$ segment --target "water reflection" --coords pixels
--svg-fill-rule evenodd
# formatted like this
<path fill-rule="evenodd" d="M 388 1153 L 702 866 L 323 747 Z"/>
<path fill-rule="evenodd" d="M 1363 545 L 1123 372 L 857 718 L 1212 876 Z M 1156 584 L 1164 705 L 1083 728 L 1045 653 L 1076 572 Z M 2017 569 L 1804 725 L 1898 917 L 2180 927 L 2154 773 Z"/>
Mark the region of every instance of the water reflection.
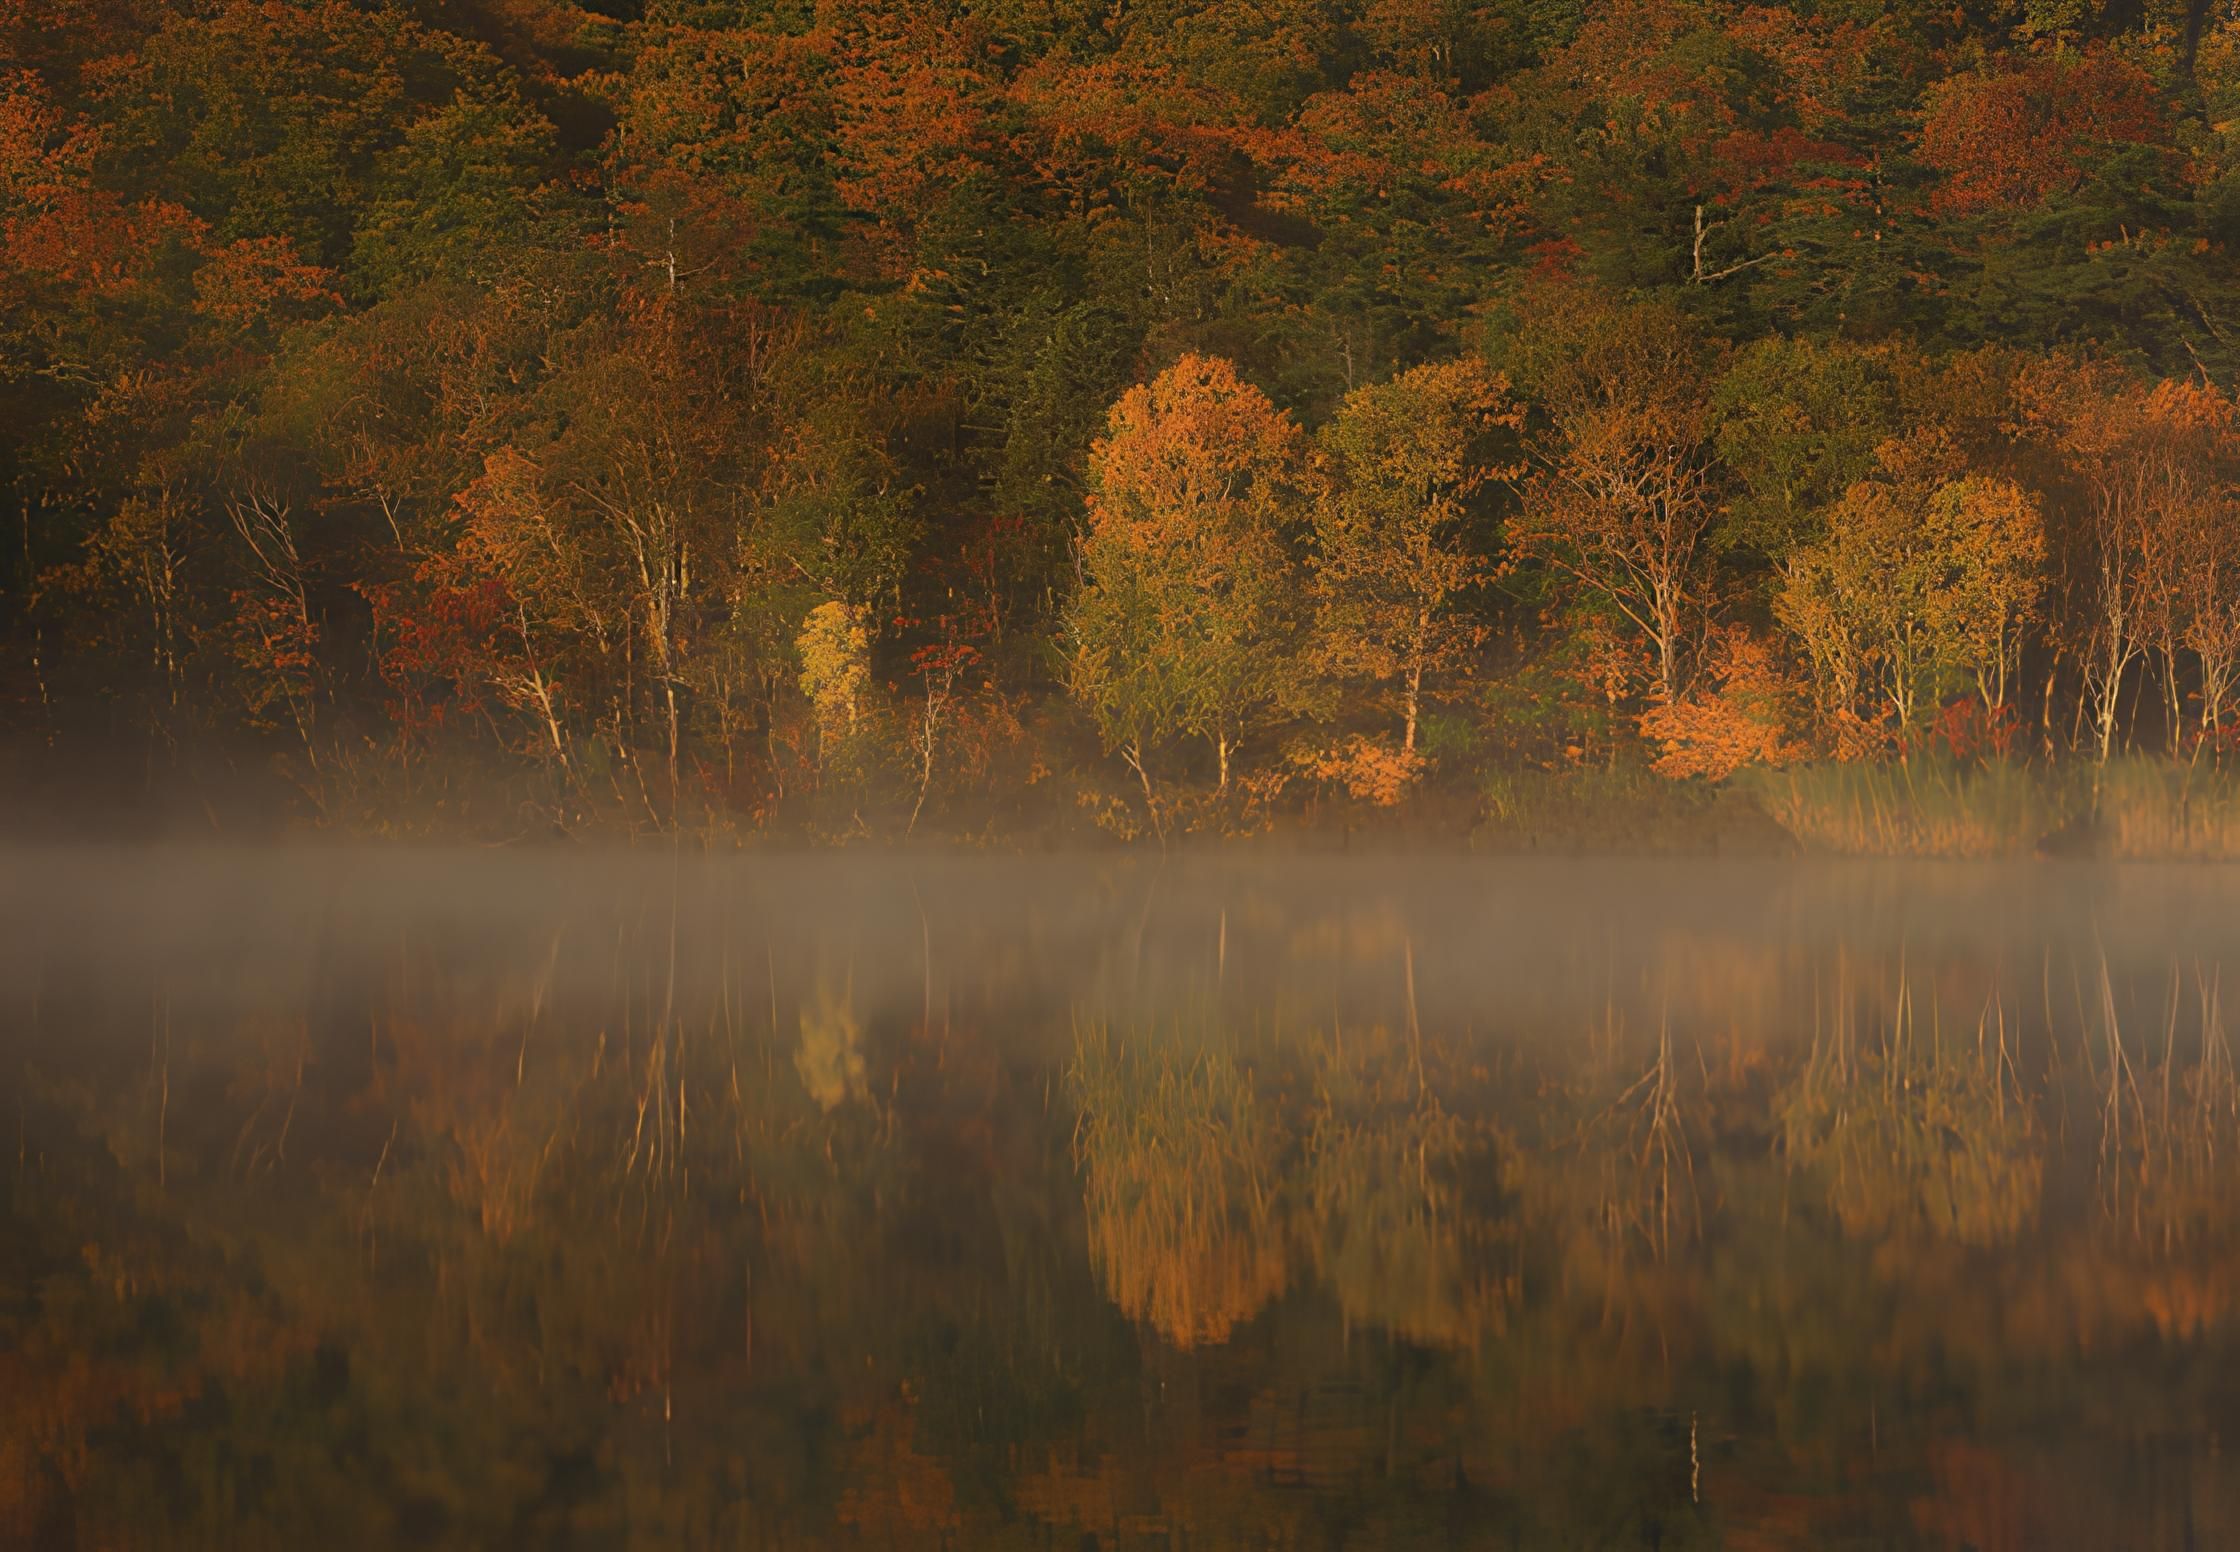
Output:
<path fill-rule="evenodd" d="M 0 1264 L 0 1541 L 59 1546 L 533 1545 L 760 1546 L 2216 1546 L 2240 1539 L 2240 1478 L 2220 1447 L 2240 1402 L 2240 1090 L 2222 997 L 2240 891 L 2220 873 L 1384 864 L 937 864 L 381 856 L 43 858 L 0 874 L 14 1139 Z"/>

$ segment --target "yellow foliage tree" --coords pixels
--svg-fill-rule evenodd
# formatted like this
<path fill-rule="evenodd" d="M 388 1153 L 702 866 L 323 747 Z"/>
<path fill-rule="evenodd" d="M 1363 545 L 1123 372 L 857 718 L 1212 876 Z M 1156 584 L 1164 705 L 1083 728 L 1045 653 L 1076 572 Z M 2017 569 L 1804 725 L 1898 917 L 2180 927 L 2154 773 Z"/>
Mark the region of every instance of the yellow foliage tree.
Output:
<path fill-rule="evenodd" d="M 1415 753 L 1426 676 L 1451 666 L 1476 637 L 1456 603 L 1484 573 L 1485 561 L 1468 537 L 1469 497 L 1498 472 L 1483 457 L 1480 446 L 1489 430 L 1518 423 L 1504 379 L 1469 359 L 1425 365 L 1350 393 L 1317 440 L 1324 483 L 1315 500 L 1312 575 L 1322 658 L 1338 675 L 1397 685 L 1402 711 L 1402 752 Z"/>
<path fill-rule="evenodd" d="M 1971 682 L 1989 707 L 2003 706 L 2023 627 L 2038 606 L 2046 548 L 2043 522 L 2036 499 L 2011 480 L 1964 472 L 1940 439 L 1920 438 L 1884 444 L 1881 477 L 1853 483 L 1828 516 L 1828 536 L 1791 557 L 1775 607 L 1776 616 L 1800 640 L 1815 667 L 1823 714 L 1833 723 L 1887 712 L 1901 735 L 1917 728 L 1938 694 L 1953 682 Z"/>
<path fill-rule="evenodd" d="M 808 612 L 795 644 L 801 661 L 800 686 L 815 708 L 822 756 L 828 759 L 841 743 L 857 731 L 862 696 L 870 681 L 869 638 L 859 609 L 840 601 L 828 601 Z"/>

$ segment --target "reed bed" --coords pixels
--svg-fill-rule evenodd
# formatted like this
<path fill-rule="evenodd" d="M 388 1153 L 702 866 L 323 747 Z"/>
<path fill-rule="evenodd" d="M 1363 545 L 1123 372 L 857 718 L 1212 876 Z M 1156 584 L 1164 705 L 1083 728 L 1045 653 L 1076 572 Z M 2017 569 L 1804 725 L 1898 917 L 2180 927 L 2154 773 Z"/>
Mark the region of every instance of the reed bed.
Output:
<path fill-rule="evenodd" d="M 2240 859 L 2240 775 L 2209 761 L 2183 762 L 2149 758 L 2128 758 L 2110 762 L 2100 777 L 2097 813 L 2100 838 L 2109 854 L 2125 859 L 2226 861 Z"/>
<path fill-rule="evenodd" d="M 1844 855 L 1995 859 L 2027 855 L 2049 844 L 2125 860 L 2240 860 L 2240 776 L 2215 762 L 2135 756 L 2112 760 L 2098 772 L 2038 768 L 2003 761 L 1974 765 L 1933 758 L 1893 763 L 1819 763 L 1753 773 L 1748 788 L 1766 814 L 1807 849 Z"/>
<path fill-rule="evenodd" d="M 1754 778 L 1754 794 L 1769 816 L 1808 849 L 1848 855 L 1994 859 L 2028 854 L 2072 817 L 2074 806 L 2064 795 L 2062 783 L 2007 761 L 1975 765 L 1918 758 L 1901 764 L 1822 763 L 1758 772 Z"/>

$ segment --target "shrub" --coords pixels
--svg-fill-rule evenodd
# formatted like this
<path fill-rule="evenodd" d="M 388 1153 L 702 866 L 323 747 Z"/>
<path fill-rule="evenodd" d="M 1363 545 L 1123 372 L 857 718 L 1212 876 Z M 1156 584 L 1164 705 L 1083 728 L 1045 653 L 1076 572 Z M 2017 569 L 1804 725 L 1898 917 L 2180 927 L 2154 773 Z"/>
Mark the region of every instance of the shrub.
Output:
<path fill-rule="evenodd" d="M 1340 788 L 1356 801 L 1383 807 L 1395 807 L 1425 771 L 1429 761 L 1420 753 L 1356 733 L 1331 742 L 1293 750 L 1289 762 L 1306 778 Z"/>
<path fill-rule="evenodd" d="M 1747 766 L 1782 767 L 1802 757 L 1804 746 L 1787 734 L 1792 690 L 1769 646 L 1744 630 L 1721 630 L 1713 642 L 1712 679 L 1716 687 L 1710 694 L 1693 691 L 1673 702 L 1656 704 L 1638 719 L 1642 734 L 1661 749 L 1652 769 L 1673 780 L 1697 777 L 1718 781 Z"/>

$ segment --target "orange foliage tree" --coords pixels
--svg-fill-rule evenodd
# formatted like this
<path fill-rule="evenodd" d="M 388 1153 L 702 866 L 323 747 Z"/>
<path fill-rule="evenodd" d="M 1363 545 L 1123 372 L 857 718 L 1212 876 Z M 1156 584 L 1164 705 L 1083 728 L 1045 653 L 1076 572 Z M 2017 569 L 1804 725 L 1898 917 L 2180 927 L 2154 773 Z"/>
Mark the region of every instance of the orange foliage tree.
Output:
<path fill-rule="evenodd" d="M 1931 200 L 1941 212 L 1970 214 L 2004 205 L 2034 205 L 2074 188 L 2086 175 L 2088 160 L 2111 146 L 2150 143 L 2164 134 L 2151 79 L 2138 66 L 2100 49 L 2039 55 L 2016 67 L 1953 77 L 1930 89 L 1920 140 L 1922 158 L 1946 178 Z"/>
<path fill-rule="evenodd" d="M 1083 584 L 1067 615 L 1068 687 L 1142 783 L 1147 804 L 1155 804 L 1149 762 L 1159 745 L 1184 734 L 1204 739 L 1215 754 L 1219 789 L 1226 791 L 1238 746 L 1296 700 L 1301 689 L 1292 648 L 1300 619 L 1292 540 L 1301 512 L 1305 468 L 1300 430 L 1224 360 L 1192 354 L 1120 399 L 1091 455 L 1088 527 L 1079 551 Z"/>
<path fill-rule="evenodd" d="M 2232 691 L 2236 637 L 2232 588 L 2235 529 L 2231 492 L 2240 468 L 2240 430 L 2230 402 L 2213 389 L 2185 381 L 2144 382 L 2105 364 L 2055 357 L 2032 363 L 2017 377 L 2016 392 L 2024 432 L 2046 445 L 2083 496 L 2070 540 L 2070 565 L 2081 581 L 2084 705 L 2101 763 L 2113 752 L 2122 694 L 2133 668 L 2159 649 L 2174 730 L 2178 714 L 2180 653 L 2190 647 L 2201 659 L 2204 720 L 2219 719 Z"/>

